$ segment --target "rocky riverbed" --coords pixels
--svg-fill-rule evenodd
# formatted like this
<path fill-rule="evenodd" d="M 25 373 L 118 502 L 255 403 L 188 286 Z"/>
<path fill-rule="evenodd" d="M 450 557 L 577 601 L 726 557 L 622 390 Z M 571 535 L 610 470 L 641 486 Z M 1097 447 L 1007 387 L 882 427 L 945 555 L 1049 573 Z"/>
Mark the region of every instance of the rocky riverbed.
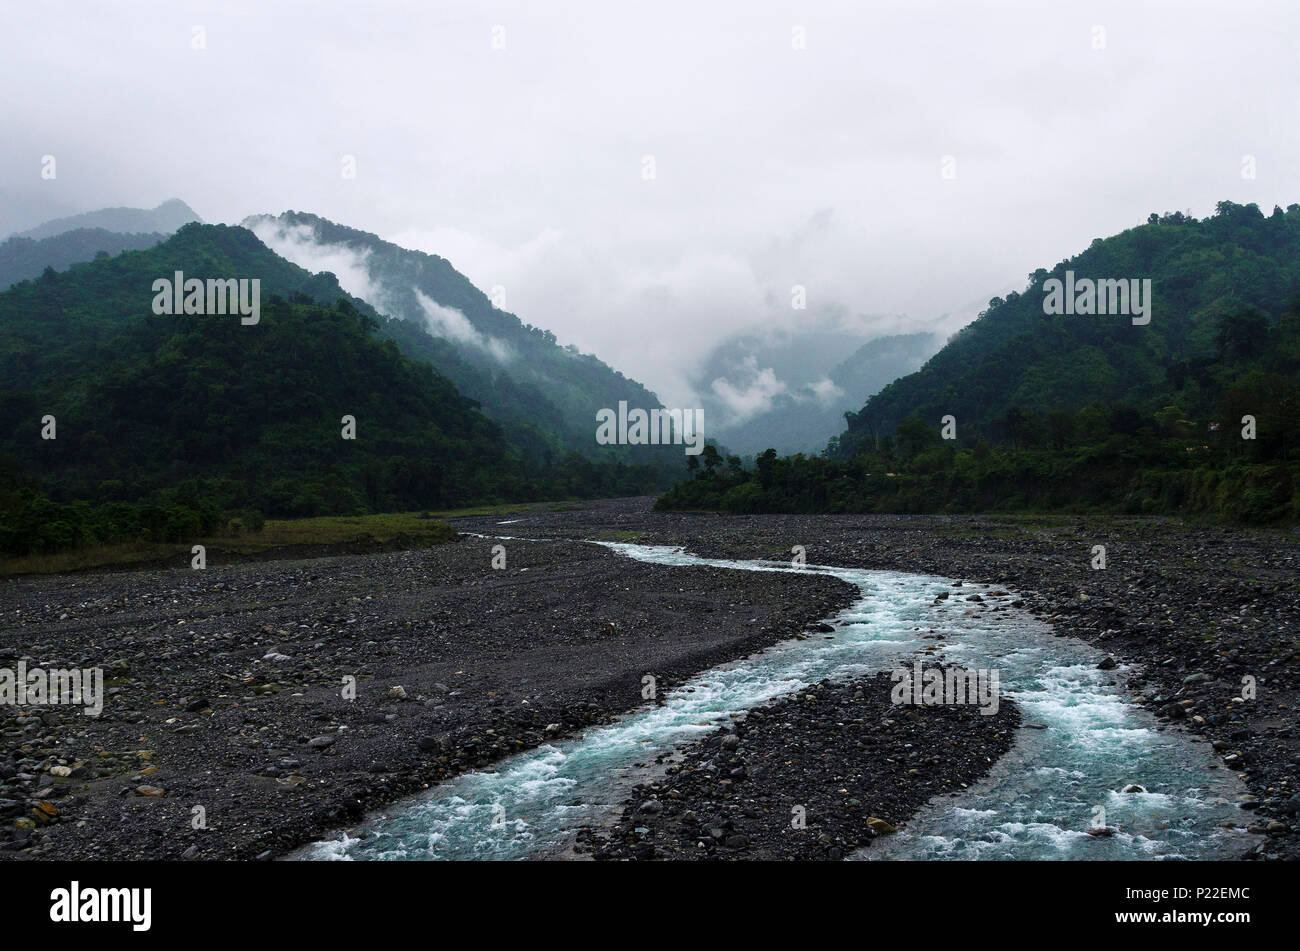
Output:
<path fill-rule="evenodd" d="M 954 795 L 985 774 L 1011 746 L 1021 715 L 1014 704 L 1005 699 L 991 716 L 972 706 L 919 706 L 894 704 L 890 696 L 896 684 L 887 672 L 842 683 L 822 682 L 749 712 L 744 718 L 669 758 L 664 778 L 635 789 L 614 829 L 581 833 L 578 849 L 598 859 L 837 860 L 887 834 L 933 796 Z"/>
<path fill-rule="evenodd" d="M 109 696 L 98 718 L 68 706 L 0 706 L 0 858 L 269 858 L 457 773 L 607 720 L 641 702 L 642 676 L 652 672 L 666 688 L 703 668 L 759 650 L 850 604 L 855 591 L 834 578 L 773 578 L 709 568 L 675 569 L 639 564 L 597 546 L 566 541 L 508 542 L 506 568 L 492 569 L 491 543 L 466 537 L 428 550 L 176 570 L 12 580 L 0 585 L 0 667 L 103 667 Z M 355 700 L 345 697 L 346 678 L 355 678 Z"/>
<path fill-rule="evenodd" d="M 1060 634 L 1082 637 L 1131 667 L 1125 682 L 1167 727 L 1199 734 L 1244 779 L 1253 797 L 1243 804 L 1253 828 L 1268 835 L 1252 856 L 1294 858 L 1300 855 L 1300 739 L 1296 732 L 1300 623 L 1296 534 L 1185 525 L 1171 520 L 936 516 L 733 516 L 652 512 L 652 500 L 633 498 L 510 517 L 457 519 L 461 531 L 522 536 L 540 541 L 505 541 L 509 567 L 491 569 L 490 541 L 471 537 L 429 550 L 183 570 L 10 580 L 0 585 L 0 665 L 103 666 L 112 693 L 100 719 L 59 708 L 0 708 L 0 857 L 271 857 L 450 776 L 609 718 L 640 703 L 641 676 L 654 672 L 662 685 L 789 637 L 852 601 L 852 588 L 827 577 L 645 565 L 577 540 L 587 538 L 678 545 L 704 556 L 788 560 L 799 545 L 810 563 L 924 573 L 1005 587 Z M 341 697 L 344 677 L 357 677 L 356 700 Z M 1106 546 L 1106 568 L 1093 569 L 1097 545 Z M 756 834 L 755 850 L 779 848 Z"/>
<path fill-rule="evenodd" d="M 1141 518 L 850 515 L 832 516 L 774 515 L 741 516 L 653 512 L 651 499 L 601 501 L 584 514 L 580 530 L 592 536 L 611 533 L 649 544 L 677 544 L 705 557 L 791 559 L 793 546 L 802 546 L 808 563 L 923 573 L 1005 587 L 1020 594 L 1024 608 L 1050 623 L 1058 635 L 1080 637 L 1136 668 L 1127 679 L 1137 699 L 1169 725 L 1190 731 L 1211 743 L 1226 767 L 1240 772 L 1252 795 L 1244 804 L 1252 830 L 1269 836 L 1248 857 L 1300 859 L 1300 533 L 1194 525 L 1171 519 Z M 576 532 L 562 513 L 534 515 L 511 527 L 535 537 Z M 1096 568 L 1097 546 L 1105 547 L 1105 568 Z"/>

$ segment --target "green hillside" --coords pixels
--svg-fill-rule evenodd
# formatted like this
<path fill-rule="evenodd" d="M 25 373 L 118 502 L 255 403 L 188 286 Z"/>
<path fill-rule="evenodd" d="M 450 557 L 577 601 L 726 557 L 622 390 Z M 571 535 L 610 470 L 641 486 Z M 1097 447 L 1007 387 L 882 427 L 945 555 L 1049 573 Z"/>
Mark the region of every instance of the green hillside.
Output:
<path fill-rule="evenodd" d="M 16 554 L 127 538 L 177 539 L 253 510 L 251 517 L 333 515 L 644 491 L 654 478 L 642 469 L 567 457 L 548 467 L 525 459 L 507 445 L 500 428 L 431 366 L 409 358 L 381 334 L 384 321 L 362 302 L 347 299 L 331 275 L 312 275 L 274 254 L 244 228 L 192 224 L 158 247 L 99 259 L 19 284 L 0 298 L 0 551 Z M 261 280 L 261 320 L 246 326 L 238 315 L 155 316 L 153 282 L 180 270 L 188 277 L 255 278 Z M 356 419 L 356 440 L 342 439 L 343 416 Z M 55 417 L 55 439 L 42 439 L 46 416 Z"/>
<path fill-rule="evenodd" d="M 65 270 L 73 264 L 92 260 L 98 255 L 115 255 L 127 250 L 140 250 L 154 246 L 167 237 L 161 233 L 118 233 L 99 228 L 84 228 L 64 232 L 52 237 L 41 239 L 12 237 L 0 244 L 0 291 L 20 281 L 36 278 L 48 267 L 56 271 Z"/>
<path fill-rule="evenodd" d="M 834 450 L 843 457 L 893 431 L 903 419 L 915 416 L 938 425 L 942 415 L 954 415 L 961 435 L 1000 440 L 1013 438 L 1006 416 L 1013 408 L 1040 416 L 1054 412 L 1072 412 L 1091 403 L 1122 403 L 1149 414 L 1173 406 L 1182 417 L 1209 418 L 1226 384 L 1239 371 L 1238 355 L 1255 355 L 1252 346 L 1263 346 L 1263 323 L 1274 325 L 1293 295 L 1300 291 L 1300 204 L 1265 217 L 1256 206 L 1222 202 L 1215 215 L 1202 221 L 1171 214 L 1104 240 L 1096 239 L 1083 253 L 1030 276 L 1026 291 L 991 301 L 987 310 L 961 331 L 920 370 L 887 386 L 853 417 Z M 1092 279 L 1151 279 L 1153 302 L 1150 324 L 1136 326 L 1125 316 L 1045 315 L 1043 283 L 1063 279 L 1067 270 Z M 1225 354 L 1220 335 L 1226 325 L 1234 348 Z"/>

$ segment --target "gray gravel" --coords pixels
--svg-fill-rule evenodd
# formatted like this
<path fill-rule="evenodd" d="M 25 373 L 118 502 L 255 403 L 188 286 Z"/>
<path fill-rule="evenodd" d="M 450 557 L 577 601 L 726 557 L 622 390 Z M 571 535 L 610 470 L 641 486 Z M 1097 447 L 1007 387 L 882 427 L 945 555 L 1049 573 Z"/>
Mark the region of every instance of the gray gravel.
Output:
<path fill-rule="evenodd" d="M 1136 699 L 1167 721 L 1207 738 L 1228 768 L 1240 771 L 1255 800 L 1245 804 L 1255 817 L 1251 829 L 1270 836 L 1247 857 L 1300 859 L 1300 534 L 1284 530 L 1254 530 L 1186 523 L 1169 518 L 837 515 L 831 516 L 775 515 L 747 516 L 651 512 L 652 499 L 602 501 L 587 514 L 582 526 L 589 534 L 637 532 L 640 542 L 679 545 L 704 556 L 788 559 L 793 545 L 804 545 L 808 563 L 915 572 L 996 585 L 1021 593 L 1025 608 L 1051 623 L 1059 634 L 1078 636 L 1138 669 L 1128 680 Z M 513 527 L 534 536 L 573 533 L 561 516 L 546 513 Z M 1106 568 L 1092 568 L 1096 545 L 1105 546 Z M 1255 699 L 1242 699 L 1246 677 L 1254 679 Z"/>
<path fill-rule="evenodd" d="M 458 542 L 426 550 L 178 570 L 14 580 L 0 584 L 0 666 L 102 666 L 112 694 L 97 719 L 68 707 L 0 707 L 0 858 L 253 858 L 280 855 L 380 806 L 461 772 L 605 720 L 640 703 L 641 677 L 652 672 L 666 688 L 706 667 L 751 653 L 850 603 L 855 591 L 835 578 L 771 578 L 725 570 L 642 565 L 594 545 L 563 541 L 507 543 L 507 569 L 491 569 L 491 542 L 463 536 Z M 356 677 L 356 700 L 342 698 L 344 676 Z"/>

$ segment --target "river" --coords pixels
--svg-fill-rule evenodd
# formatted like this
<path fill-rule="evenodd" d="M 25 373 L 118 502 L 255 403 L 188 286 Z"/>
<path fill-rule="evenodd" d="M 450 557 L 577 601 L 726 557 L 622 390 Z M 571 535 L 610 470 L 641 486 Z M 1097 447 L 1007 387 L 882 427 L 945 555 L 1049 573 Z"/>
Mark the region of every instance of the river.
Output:
<path fill-rule="evenodd" d="M 1231 828 L 1244 816 L 1234 800 L 1245 791 L 1236 775 L 1218 765 L 1207 744 L 1176 728 L 1164 728 L 1121 687 L 1124 670 L 1097 670 L 1102 653 L 1076 639 L 1056 637 L 1047 625 L 1010 606 L 1015 596 L 938 577 L 834 567 L 701 558 L 675 548 L 601 542 L 626 557 L 668 566 L 699 565 L 764 572 L 806 571 L 832 575 L 858 587 L 860 598 L 830 620 L 835 634 L 785 641 L 748 658 L 705 671 L 665 696 L 663 703 L 632 710 L 611 724 L 504 759 L 488 770 L 471 772 L 373 815 L 349 833 L 311 844 L 289 856 L 295 859 L 391 860 L 552 858 L 566 855 L 580 826 L 599 826 L 617 815 L 630 788 L 652 774 L 654 759 L 767 701 L 827 678 L 846 678 L 911 665 L 918 649 L 937 647 L 928 657 L 971 668 L 998 669 L 1002 694 L 1020 705 L 1024 719 L 1015 744 L 985 779 L 960 795 L 934 800 L 891 836 L 852 857 L 870 859 L 1198 859 L 1235 857 L 1247 848 L 1244 832 Z M 1085 831 L 1102 822 L 1117 832 L 1097 839 Z M 986 600 L 978 605 L 964 598 L 975 592 Z M 935 603 L 936 595 L 946 590 L 955 596 Z M 1134 784 L 1143 792 L 1122 792 Z"/>

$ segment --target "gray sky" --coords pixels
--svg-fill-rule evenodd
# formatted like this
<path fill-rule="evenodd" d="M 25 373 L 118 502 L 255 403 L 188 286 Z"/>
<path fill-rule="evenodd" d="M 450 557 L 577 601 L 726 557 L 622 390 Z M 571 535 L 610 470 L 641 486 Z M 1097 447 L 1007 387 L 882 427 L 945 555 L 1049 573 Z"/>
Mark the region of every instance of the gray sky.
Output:
<path fill-rule="evenodd" d="M 1221 199 L 1283 206 L 1300 200 L 1300 5 L 1293 2 L 947 3 L 716 2 L 632 4 L 533 2 L 361 4 L 277 3 L 7 3 L 0 17 L 0 113 L 7 147 L 0 154 L 0 188 L 12 203 L 43 202 L 58 213 L 182 198 L 208 221 L 237 222 L 250 213 L 302 209 L 447 258 L 481 287 L 505 286 L 507 308 L 644 382 L 672 405 L 691 400 L 690 369 L 718 340 L 755 324 L 792 330 L 832 309 L 888 331 L 960 323 L 993 294 L 1023 286 L 1025 276 L 1157 212 L 1184 208 L 1201 217 Z M 793 284 L 807 287 L 808 311 L 789 307 Z M 57 157 L 57 180 L 39 178 L 44 154 Z M 340 175 L 344 155 L 356 156 L 356 179 Z M 942 178 L 943 156 L 955 158 L 956 178 Z M 805 29 L 807 49 L 793 49 L 794 27 Z M 655 180 L 642 178 L 646 155 L 655 157 Z M 192 48 L 196 25 L 206 32 L 206 50 Z M 1254 156 L 1257 178 L 1241 175 L 1246 155 Z M 504 27 L 504 49 L 492 48 L 497 26 Z"/>

